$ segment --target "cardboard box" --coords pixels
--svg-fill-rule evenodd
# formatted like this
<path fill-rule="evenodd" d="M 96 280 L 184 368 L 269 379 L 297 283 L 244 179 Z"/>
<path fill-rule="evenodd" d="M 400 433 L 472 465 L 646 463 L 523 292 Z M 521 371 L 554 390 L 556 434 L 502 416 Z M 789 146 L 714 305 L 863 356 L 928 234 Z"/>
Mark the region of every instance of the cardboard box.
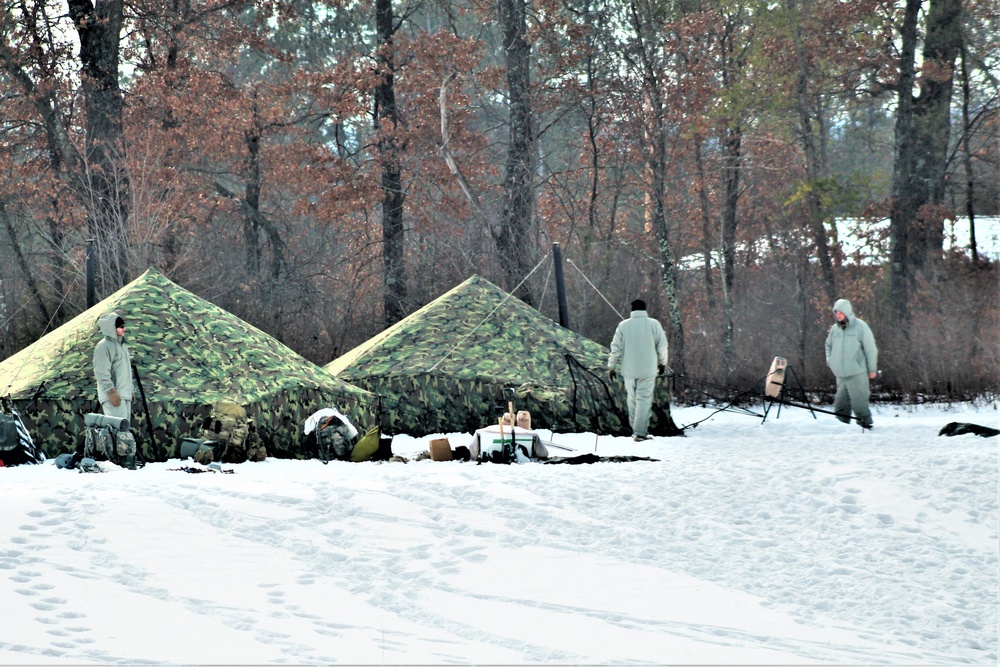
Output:
<path fill-rule="evenodd" d="M 452 450 L 448 438 L 442 438 L 440 439 L 432 439 L 430 442 L 430 455 L 432 460 L 437 461 L 448 461 L 452 460 Z"/>

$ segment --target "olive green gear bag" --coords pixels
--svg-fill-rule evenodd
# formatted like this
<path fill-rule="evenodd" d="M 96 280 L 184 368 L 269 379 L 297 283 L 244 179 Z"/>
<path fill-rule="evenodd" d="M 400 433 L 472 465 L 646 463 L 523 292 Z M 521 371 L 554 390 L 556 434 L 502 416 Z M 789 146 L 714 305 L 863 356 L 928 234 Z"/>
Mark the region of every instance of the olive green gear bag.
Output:
<path fill-rule="evenodd" d="M 266 457 L 266 450 L 261 442 L 253 419 L 249 417 L 242 406 L 234 401 L 222 400 L 213 404 L 210 416 L 205 420 L 200 434 L 201 444 L 197 451 L 203 451 L 210 446 L 214 462 L 241 463 L 247 461 L 263 461 Z"/>

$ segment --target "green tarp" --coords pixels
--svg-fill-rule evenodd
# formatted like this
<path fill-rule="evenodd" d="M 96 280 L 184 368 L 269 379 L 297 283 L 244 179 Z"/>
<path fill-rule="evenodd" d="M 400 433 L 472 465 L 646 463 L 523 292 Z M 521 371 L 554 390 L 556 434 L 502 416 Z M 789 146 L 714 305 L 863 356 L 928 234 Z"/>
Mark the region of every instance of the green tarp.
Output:
<path fill-rule="evenodd" d="M 563 327 L 479 276 L 474 276 L 417 311 L 324 367 L 342 380 L 379 394 L 382 401 L 382 429 L 387 433 L 420 436 L 438 433 L 469 432 L 494 423 L 507 407 L 506 387 L 515 389 L 514 409 L 531 411 L 532 427 L 562 432 L 591 432 L 601 434 L 630 435 L 623 384 L 608 382 L 606 371 L 608 349 Z M 665 379 L 658 383 L 650 431 L 654 435 L 680 435 L 669 414 L 669 388 Z"/>
<path fill-rule="evenodd" d="M 84 414 L 100 411 L 92 367 L 93 349 L 101 337 L 95 324 L 99 315 L 113 310 L 123 317 L 128 325 L 126 342 L 146 396 L 152 428 L 151 439 L 138 389 L 133 402 L 132 430 L 140 440 L 140 452 L 146 460 L 164 460 L 174 457 L 181 438 L 197 436 L 213 402 L 225 399 L 240 403 L 255 420 L 269 456 L 300 458 L 312 455 L 302 451 L 302 426 L 307 417 L 322 407 L 335 407 L 351 419 L 360 432 L 376 424 L 377 398 L 368 392 L 342 382 L 271 337 L 232 314 L 176 285 L 152 268 L 136 280 L 0 364 L 0 396 L 10 394 L 32 436 L 48 457 L 74 450 L 84 437 Z"/>

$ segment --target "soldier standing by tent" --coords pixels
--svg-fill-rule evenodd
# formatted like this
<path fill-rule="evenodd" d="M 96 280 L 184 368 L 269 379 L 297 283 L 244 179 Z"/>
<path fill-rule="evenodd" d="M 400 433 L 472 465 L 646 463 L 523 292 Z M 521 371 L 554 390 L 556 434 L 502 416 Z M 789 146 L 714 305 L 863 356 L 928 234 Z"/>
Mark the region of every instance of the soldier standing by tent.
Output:
<path fill-rule="evenodd" d="M 93 363 L 98 392 L 98 397 L 104 414 L 110 416 L 131 419 L 131 409 L 133 394 L 133 380 L 129 350 L 124 341 L 125 333 L 125 322 L 117 313 L 111 312 L 98 317 L 98 328 L 103 336 L 94 349 Z"/>
<path fill-rule="evenodd" d="M 827 364 L 836 377 L 836 393 L 834 403 L 834 411 L 842 422 L 849 423 L 852 410 L 862 428 L 871 429 L 873 425 L 869 404 L 870 391 L 869 380 L 877 377 L 877 349 L 873 335 L 867 323 L 855 316 L 850 301 L 840 298 L 834 305 L 833 309 L 837 322 L 831 326 L 825 345 Z"/>
<path fill-rule="evenodd" d="M 638 299 L 632 302 L 630 317 L 619 324 L 613 337 L 608 362 L 609 379 L 615 383 L 617 376 L 616 366 L 621 362 L 621 373 L 626 387 L 628 412 L 634 440 L 638 442 L 650 439 L 648 428 L 655 386 L 656 376 L 667 372 L 668 344 L 662 326 L 659 321 L 647 315 L 645 301 Z"/>

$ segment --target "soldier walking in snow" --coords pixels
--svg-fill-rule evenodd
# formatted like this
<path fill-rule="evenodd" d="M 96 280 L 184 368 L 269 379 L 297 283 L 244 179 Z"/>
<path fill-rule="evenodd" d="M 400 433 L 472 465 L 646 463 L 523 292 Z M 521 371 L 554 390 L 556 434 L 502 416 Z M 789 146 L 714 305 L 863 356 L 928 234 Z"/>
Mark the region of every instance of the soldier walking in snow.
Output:
<path fill-rule="evenodd" d="M 630 317 L 619 324 L 613 337 L 607 366 L 610 380 L 614 382 L 617 377 L 616 367 L 621 361 L 621 374 L 626 387 L 628 413 L 634 441 L 649 440 L 648 428 L 655 386 L 656 376 L 667 372 L 668 344 L 662 326 L 659 321 L 647 315 L 645 301 L 638 299 L 632 302 Z"/>
<path fill-rule="evenodd" d="M 834 411 L 841 422 L 849 423 L 852 411 L 862 427 L 869 429 L 874 426 L 869 405 L 870 389 L 869 380 L 877 377 L 877 349 L 873 335 L 868 324 L 854 315 L 850 301 L 841 298 L 834 304 L 833 309 L 837 322 L 832 325 L 825 343 L 826 362 L 836 377 L 836 393 L 834 403 Z"/>

